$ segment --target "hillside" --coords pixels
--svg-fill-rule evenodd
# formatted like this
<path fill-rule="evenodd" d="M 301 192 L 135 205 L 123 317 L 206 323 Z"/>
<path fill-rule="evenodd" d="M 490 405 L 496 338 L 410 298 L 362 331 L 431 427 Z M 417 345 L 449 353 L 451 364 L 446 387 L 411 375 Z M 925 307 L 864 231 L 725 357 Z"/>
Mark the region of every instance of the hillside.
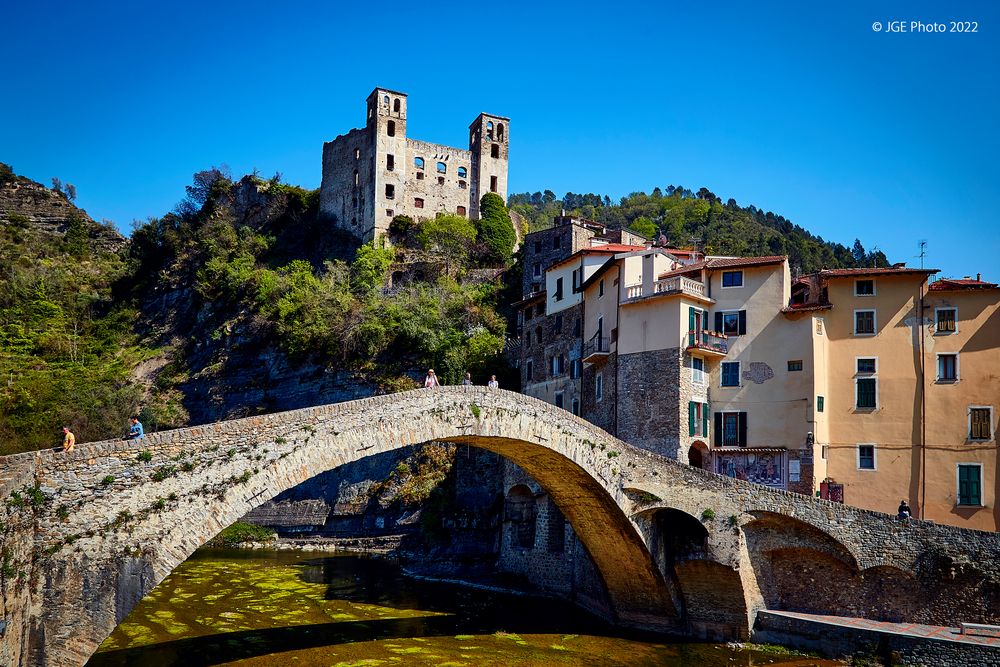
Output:
<path fill-rule="evenodd" d="M 671 246 L 685 248 L 700 247 L 710 254 L 747 256 L 788 255 L 793 274 L 809 273 L 824 268 L 845 268 L 859 266 L 889 266 L 888 259 L 877 248 L 867 252 L 859 240 L 850 248 L 814 235 L 783 217 L 751 206 L 742 207 L 732 198 L 726 202 L 704 187 L 694 193 L 686 188 L 669 185 L 664 192 L 658 187 L 650 193 L 636 192 L 624 197 L 616 204 L 606 195 L 568 193 L 560 200 L 550 191 L 509 195 L 510 209 L 527 220 L 531 231 L 548 227 L 561 210 L 600 222 L 612 229 L 629 228 L 654 240 L 662 235 Z"/>

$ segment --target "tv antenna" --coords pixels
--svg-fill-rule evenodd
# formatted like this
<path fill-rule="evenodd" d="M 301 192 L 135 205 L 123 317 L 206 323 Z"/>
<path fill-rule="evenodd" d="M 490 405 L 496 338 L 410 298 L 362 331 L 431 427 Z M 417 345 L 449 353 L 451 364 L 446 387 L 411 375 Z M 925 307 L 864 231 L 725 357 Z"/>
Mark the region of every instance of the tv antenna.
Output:
<path fill-rule="evenodd" d="M 923 269 L 924 267 L 924 259 L 927 253 L 926 251 L 927 243 L 928 243 L 926 239 L 923 239 L 918 241 L 919 252 L 917 256 L 920 260 L 920 268 Z"/>

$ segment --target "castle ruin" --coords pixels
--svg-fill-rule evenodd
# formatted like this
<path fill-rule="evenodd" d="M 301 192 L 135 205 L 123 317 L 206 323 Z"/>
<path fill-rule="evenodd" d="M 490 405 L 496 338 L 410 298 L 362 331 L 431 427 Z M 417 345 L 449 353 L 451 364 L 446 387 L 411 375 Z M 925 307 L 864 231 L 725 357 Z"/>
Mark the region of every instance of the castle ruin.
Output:
<path fill-rule="evenodd" d="M 324 144 L 320 212 L 332 220 L 336 226 L 367 242 L 386 232 L 394 216 L 405 215 L 417 220 L 445 212 L 478 219 L 480 198 L 487 192 L 494 192 L 506 201 L 509 128 L 509 118 L 481 113 L 470 126 L 469 150 L 409 139 L 406 132 L 407 94 L 378 87 L 367 98 L 367 118 L 365 127 L 352 130 Z"/>

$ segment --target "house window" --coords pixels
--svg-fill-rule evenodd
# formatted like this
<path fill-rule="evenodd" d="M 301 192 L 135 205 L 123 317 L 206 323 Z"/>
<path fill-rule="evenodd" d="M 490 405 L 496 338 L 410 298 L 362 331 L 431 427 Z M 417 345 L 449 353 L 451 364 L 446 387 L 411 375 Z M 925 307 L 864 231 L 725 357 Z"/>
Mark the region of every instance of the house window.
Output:
<path fill-rule="evenodd" d="M 571 362 L 571 379 L 579 379 L 582 375 L 582 361 L 578 359 Z"/>
<path fill-rule="evenodd" d="M 982 505 L 982 473 L 981 464 L 957 464 L 957 505 L 978 506 Z"/>
<path fill-rule="evenodd" d="M 556 250 L 561 248 L 561 235 L 554 235 L 552 241 L 552 250 Z"/>
<path fill-rule="evenodd" d="M 740 311 L 717 312 L 715 315 L 715 330 L 728 336 L 746 335 L 746 310 Z"/>
<path fill-rule="evenodd" d="M 414 162 L 415 167 L 418 169 L 424 169 L 425 163 L 424 158 L 420 157 L 415 157 Z"/>
<path fill-rule="evenodd" d="M 457 172 L 457 176 L 462 179 L 467 178 L 467 169 L 464 167 L 458 167 Z"/>
<path fill-rule="evenodd" d="M 541 326 L 537 326 L 535 332 L 535 336 L 538 343 L 541 344 L 543 341 L 543 333 L 542 328 Z"/>
<path fill-rule="evenodd" d="M 715 446 L 732 446 L 747 447 L 747 412 L 716 412 L 715 417 L 715 425 L 714 442 Z"/>
<path fill-rule="evenodd" d="M 525 332 L 525 347 L 528 348 L 531 346 L 531 334 L 530 330 L 529 330 Z"/>
<path fill-rule="evenodd" d="M 824 412 L 825 400 L 824 396 L 817 396 L 817 400 L 816 404 L 817 412 L 821 413 Z"/>
<path fill-rule="evenodd" d="M 498 180 L 496 176 L 490 176 L 490 191 L 496 193 L 498 186 Z"/>
<path fill-rule="evenodd" d="M 555 394 L 555 406 L 559 408 L 564 408 L 564 392 L 559 392 Z"/>
<path fill-rule="evenodd" d="M 958 380 L 958 354 L 938 354 L 937 357 L 938 364 L 937 379 L 940 382 L 953 382 Z"/>
<path fill-rule="evenodd" d="M 969 425 L 969 440 L 992 440 L 992 407 L 972 407 L 970 410 Z"/>
<path fill-rule="evenodd" d="M 443 162 L 437 162 L 436 167 L 437 172 L 443 174 L 447 172 L 447 165 Z"/>
<path fill-rule="evenodd" d="M 458 180 L 458 185 L 459 189 L 466 189 L 467 185 L 466 181 L 462 180 Z"/>
<path fill-rule="evenodd" d="M 874 280 L 869 279 L 855 280 L 855 296 L 873 296 L 876 294 Z"/>
<path fill-rule="evenodd" d="M 876 470 L 876 447 L 872 444 L 859 444 L 857 447 L 857 470 Z"/>
<path fill-rule="evenodd" d="M 936 318 L 936 325 L 935 329 L 937 334 L 949 334 L 957 332 L 957 309 L 953 308 L 939 308 L 935 310 Z"/>
<path fill-rule="evenodd" d="M 787 362 L 787 370 L 790 372 L 797 372 L 803 370 L 803 360 L 791 360 Z"/>
<path fill-rule="evenodd" d="M 877 358 L 857 358 L 856 363 L 857 372 L 855 376 L 856 390 L 856 408 L 862 410 L 871 410 L 877 408 L 877 379 L 875 375 L 877 371 Z"/>
<path fill-rule="evenodd" d="M 496 144 L 492 144 L 491 147 L 491 157 L 494 158 L 499 158 L 499 146 Z"/>
<path fill-rule="evenodd" d="M 726 288 L 743 287 L 743 271 L 724 271 L 722 274 L 722 287 Z"/>
<path fill-rule="evenodd" d="M 556 333 L 561 333 L 562 328 L 563 318 L 562 314 L 560 314 L 555 316 L 554 331 Z"/>
<path fill-rule="evenodd" d="M 723 362 L 721 365 L 721 387 L 740 387 L 740 362 Z"/>
<path fill-rule="evenodd" d="M 394 199 L 394 194 L 395 192 L 394 185 L 388 183 L 385 187 L 385 195 L 386 199 Z"/>
<path fill-rule="evenodd" d="M 526 382 L 531 382 L 533 379 L 533 364 L 532 360 L 527 360 L 525 366 L 525 376 Z"/>
<path fill-rule="evenodd" d="M 874 335 L 876 332 L 876 323 L 875 310 L 855 310 L 855 335 Z"/>
<path fill-rule="evenodd" d="M 395 121 L 388 121 L 387 126 L 387 134 L 390 138 L 395 136 Z"/>
<path fill-rule="evenodd" d="M 541 275 L 541 264 L 536 262 L 533 266 L 533 276 L 536 277 L 540 277 Z"/>
<path fill-rule="evenodd" d="M 598 374 L 595 379 L 595 397 L 596 401 L 601 401 L 603 397 L 603 378 L 602 374 Z"/>
<path fill-rule="evenodd" d="M 581 328 L 582 326 L 581 322 L 581 318 L 577 317 L 574 323 L 574 327 L 573 332 L 574 337 L 579 337 L 581 334 Z"/>
<path fill-rule="evenodd" d="M 542 248 L 542 244 L 540 240 L 536 240 L 534 243 L 534 252 L 536 253 L 540 253 Z"/>
<path fill-rule="evenodd" d="M 554 297 L 556 301 L 562 300 L 563 296 L 563 278 L 561 277 L 556 279 L 556 289 Z"/>
<path fill-rule="evenodd" d="M 580 416 L 580 402 L 578 398 L 573 398 L 571 402 L 571 411 L 573 415 Z"/>
<path fill-rule="evenodd" d="M 415 198 L 414 201 L 414 207 L 417 208 L 423 208 L 424 206 L 424 199 L 420 198 Z"/>
<path fill-rule="evenodd" d="M 692 381 L 697 384 L 704 384 L 704 360 L 698 357 L 692 357 L 691 361 L 692 367 Z"/>
<path fill-rule="evenodd" d="M 387 171 L 394 171 L 394 156 L 390 154 L 386 156 L 386 167 Z"/>
<path fill-rule="evenodd" d="M 463 217 L 467 215 L 467 210 L 465 206 L 459 206 L 458 205 L 456 210 L 458 215 L 463 216 Z"/>
<path fill-rule="evenodd" d="M 605 283 L 604 279 L 601 279 L 599 283 L 599 292 L 598 297 L 600 298 L 604 296 L 605 290 Z"/>
<path fill-rule="evenodd" d="M 689 404 L 689 436 L 695 436 L 706 437 L 708 434 L 708 404 L 699 402 L 691 401 Z"/>

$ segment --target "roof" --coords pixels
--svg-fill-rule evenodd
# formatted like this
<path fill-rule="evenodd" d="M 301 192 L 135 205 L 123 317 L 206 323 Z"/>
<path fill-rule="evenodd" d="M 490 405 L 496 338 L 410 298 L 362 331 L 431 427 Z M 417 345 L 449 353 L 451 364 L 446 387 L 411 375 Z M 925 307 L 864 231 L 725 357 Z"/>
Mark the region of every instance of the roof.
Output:
<path fill-rule="evenodd" d="M 704 269 L 711 270 L 760 266 L 782 263 L 787 260 L 787 256 L 740 257 L 713 257 L 661 274 L 659 279 L 680 275 Z"/>
<path fill-rule="evenodd" d="M 631 252 L 645 250 L 646 246 L 636 246 L 617 244 L 605 244 L 581 249 L 568 256 L 561 259 L 546 267 L 546 271 L 550 270 L 563 264 L 574 260 L 585 255 L 614 254 L 625 252 Z"/>
<path fill-rule="evenodd" d="M 976 279 L 941 279 L 934 282 L 929 285 L 928 289 L 935 291 L 996 289 L 999 285 Z"/>
<path fill-rule="evenodd" d="M 512 303 L 511 306 L 516 308 L 522 306 L 541 300 L 544 300 L 546 296 L 546 290 L 539 290 L 541 291 L 532 292 L 525 296 L 522 300 Z"/>
<path fill-rule="evenodd" d="M 820 277 L 848 277 L 863 276 L 886 275 L 899 275 L 916 274 L 931 275 L 939 272 L 939 269 L 922 269 L 900 266 L 901 267 L 861 268 L 824 269 L 819 272 Z"/>
<path fill-rule="evenodd" d="M 593 284 L 611 268 L 615 264 L 614 257 L 609 257 L 602 265 L 598 267 L 596 271 L 580 285 L 579 291 L 581 292 L 585 291 L 589 286 Z"/>

